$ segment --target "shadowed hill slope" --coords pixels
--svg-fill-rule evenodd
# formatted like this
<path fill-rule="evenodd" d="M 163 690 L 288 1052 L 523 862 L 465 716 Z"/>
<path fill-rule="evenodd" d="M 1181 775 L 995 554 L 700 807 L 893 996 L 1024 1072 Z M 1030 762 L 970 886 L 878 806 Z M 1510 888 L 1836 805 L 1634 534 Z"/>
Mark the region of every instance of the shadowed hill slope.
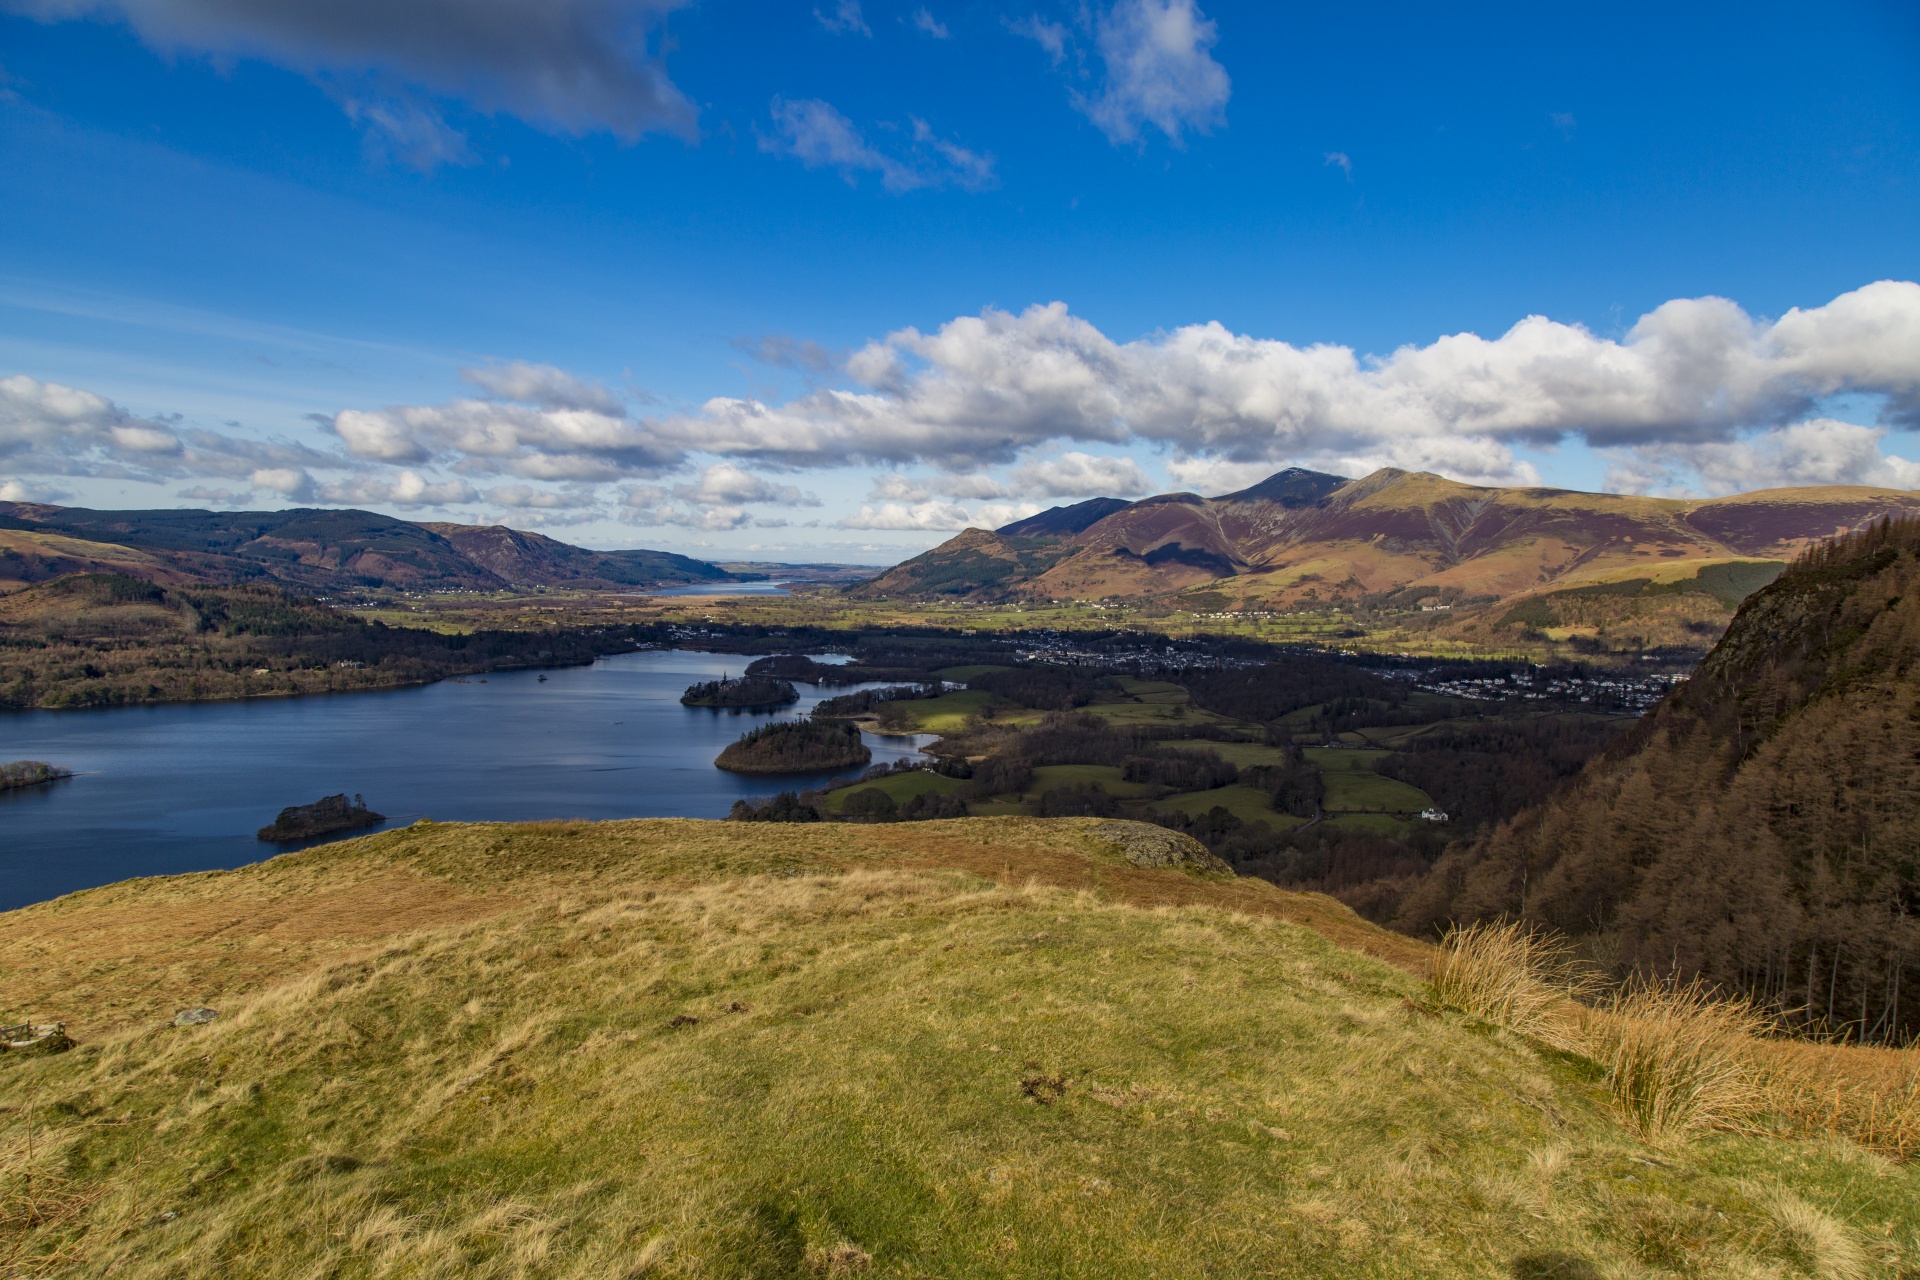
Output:
<path fill-rule="evenodd" d="M 1652 1273 L 1860 1276 L 1920 1264 L 1920 1174 L 1859 1151 L 1747 1135 L 1652 1153 L 1613 1118 L 1583 1067 L 1432 1004 L 1421 980 L 1288 919 L 1417 954 L 1330 903 L 1220 876 L 1131 867 L 1090 823 L 965 820 L 850 831 L 698 822 L 419 827 L 303 852 L 231 873 L 128 882 L 0 916 L 0 1005 L 70 1018 L 77 1051 L 0 1060 L 0 1260 L 10 1275 L 107 1276 L 805 1277 L 1526 1277 Z M 201 1003 L 219 1011 L 211 1024 L 171 1025 L 172 1009 Z"/>
<path fill-rule="evenodd" d="M 106 511 L 0 501 L 0 586 L 37 582 L 78 570 L 122 572 L 166 582 L 277 583 L 323 592 L 371 588 L 434 591 L 497 591 L 513 586 L 566 586 L 598 588 L 729 579 L 733 575 L 705 562 L 658 551 L 592 551 L 505 527 L 410 522 L 361 510 L 302 509 L 268 512 L 218 512 L 199 510 Z"/>
<path fill-rule="evenodd" d="M 481 526 L 423 521 L 421 527 L 448 540 L 466 558 L 512 586 L 571 586 L 594 588 L 645 585 L 664 582 L 730 581 L 733 575 L 715 565 L 672 553 L 648 550 L 593 551 L 541 535 L 497 525 Z"/>
<path fill-rule="evenodd" d="M 1003 538 L 1069 536 L 1080 532 L 1099 520 L 1131 505 L 1127 500 L 1109 498 L 1094 498 L 1066 506 L 1059 506 L 1001 527 L 994 531 Z"/>
<path fill-rule="evenodd" d="M 1403 911 L 1409 928 L 1515 913 L 1597 941 L 1623 968 L 1703 977 L 1851 1037 L 1903 1041 L 1920 1027 L 1920 566 L 1920 519 L 1879 525 L 1811 552 L 1747 602 L 1702 667 L 1565 792 L 1467 851 L 1448 855 Z"/>

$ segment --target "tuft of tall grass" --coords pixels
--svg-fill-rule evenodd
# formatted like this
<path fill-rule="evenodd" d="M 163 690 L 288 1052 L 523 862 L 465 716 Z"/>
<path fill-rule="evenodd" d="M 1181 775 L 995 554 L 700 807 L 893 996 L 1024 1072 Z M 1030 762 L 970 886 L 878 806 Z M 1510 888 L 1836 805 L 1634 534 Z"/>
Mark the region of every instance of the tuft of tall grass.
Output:
<path fill-rule="evenodd" d="M 1778 1040 L 1766 1043 L 1763 1058 L 1778 1109 L 1798 1130 L 1847 1139 L 1866 1149 L 1902 1162 L 1920 1156 L 1920 1048 L 1890 1049 Z"/>
<path fill-rule="evenodd" d="M 1742 997 L 1719 997 L 1701 983 L 1638 983 L 1614 992 L 1602 1007 L 1585 1013 L 1580 1036 L 1582 1052 L 1604 1068 L 1611 1097 L 1628 1125 L 1646 1141 L 1657 1144 L 1673 1143 L 1705 1130 L 1740 1127 L 1771 1107 L 1769 1083 L 1755 1051 L 1770 1022 Z"/>
<path fill-rule="evenodd" d="M 1781 1185 L 1752 1185 L 1747 1189 L 1758 1206 L 1766 1213 L 1801 1267 L 1818 1280 L 1868 1280 L 1879 1271 L 1873 1260 L 1844 1225 Z"/>
<path fill-rule="evenodd" d="M 1454 929 L 1446 936 L 1434 961 L 1431 984 L 1440 1003 L 1589 1059 L 1602 1068 L 1611 1097 L 1626 1124 L 1648 1143 L 1667 1144 L 1706 1130 L 1741 1126 L 1765 1110 L 1778 1109 L 1776 1079 L 1762 1064 L 1768 1020 L 1744 999 L 1721 999 L 1701 984 L 1636 984 L 1604 993 L 1597 979 L 1578 965 L 1569 943 L 1555 935 L 1514 922 L 1494 922 Z"/>
<path fill-rule="evenodd" d="M 1574 997 L 1589 993 L 1593 981 L 1577 968 L 1570 946 L 1558 936 L 1513 922 L 1491 922 L 1453 929 L 1446 935 L 1432 965 L 1431 986 L 1440 1003 L 1499 1026 L 1504 1026 L 1558 1048 L 1575 1049 L 1581 1019 Z"/>

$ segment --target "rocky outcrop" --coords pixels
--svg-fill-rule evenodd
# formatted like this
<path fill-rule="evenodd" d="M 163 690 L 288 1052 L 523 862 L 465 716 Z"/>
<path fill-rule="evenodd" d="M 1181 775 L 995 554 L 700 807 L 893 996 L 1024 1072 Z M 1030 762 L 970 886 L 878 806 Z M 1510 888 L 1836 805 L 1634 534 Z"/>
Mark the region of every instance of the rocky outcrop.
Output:
<path fill-rule="evenodd" d="M 1232 875 L 1231 867 L 1190 836 L 1148 823 L 1132 821 L 1110 820 L 1096 823 L 1088 827 L 1089 834 L 1098 840 L 1115 847 L 1130 865 L 1145 868 L 1175 868 Z"/>

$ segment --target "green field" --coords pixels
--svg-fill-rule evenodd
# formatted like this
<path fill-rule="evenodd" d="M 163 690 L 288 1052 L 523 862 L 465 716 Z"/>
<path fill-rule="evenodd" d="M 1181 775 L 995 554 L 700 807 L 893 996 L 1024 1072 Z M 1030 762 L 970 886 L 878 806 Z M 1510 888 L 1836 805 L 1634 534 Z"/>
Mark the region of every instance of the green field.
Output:
<path fill-rule="evenodd" d="M 892 774 L 885 778 L 827 793 L 826 802 L 830 811 L 836 813 L 841 811 L 848 797 L 859 791 L 878 790 L 888 795 L 898 804 L 903 804 L 916 795 L 929 794 L 953 795 L 965 788 L 964 782 L 922 770 Z"/>
<path fill-rule="evenodd" d="M 1034 797 L 1054 788 L 1064 785 L 1096 783 L 1110 794 L 1122 798 L 1138 798 L 1155 794 L 1159 789 L 1148 784 L 1132 783 L 1122 780 L 1121 770 L 1113 766 L 1085 765 L 1051 765 L 1034 769 L 1034 780 L 1027 789 L 1027 794 Z"/>
<path fill-rule="evenodd" d="M 962 730 L 970 718 L 985 713 L 995 700 L 992 695 L 982 691 L 960 691 L 941 695 L 935 698 L 907 700 L 892 704 L 906 713 L 914 733 L 953 733 Z"/>
<path fill-rule="evenodd" d="M 1329 813 L 1352 812 L 1377 813 L 1416 813 L 1434 803 L 1426 793 L 1405 783 L 1379 776 L 1374 770 L 1391 752 L 1309 747 L 1302 754 L 1320 770 L 1325 788 L 1323 806 Z"/>
<path fill-rule="evenodd" d="M 1273 811 L 1268 793 L 1251 787 L 1237 784 L 1206 791 L 1175 795 L 1156 802 L 1154 808 L 1164 811 L 1173 811 L 1196 816 L 1207 812 L 1216 806 L 1222 807 L 1244 822 L 1265 822 L 1277 830 L 1289 829 L 1299 824 L 1302 819 Z"/>
<path fill-rule="evenodd" d="M 1094 703 L 1080 710 L 1101 716 L 1117 726 L 1150 726 L 1172 724 L 1198 725 L 1208 724 L 1254 731 L 1257 727 L 1181 703 L 1161 700 L 1142 702 L 1138 701 Z"/>
<path fill-rule="evenodd" d="M 1118 682 L 1130 696 L 1147 703 L 1169 705 L 1184 705 L 1190 701 L 1190 695 L 1184 686 L 1171 682 L 1153 681 L 1130 677 L 1121 677 Z"/>
<path fill-rule="evenodd" d="M 1328 825 L 1343 830 L 1386 836 L 1400 835 L 1408 829 L 1409 823 L 1385 813 L 1342 813 L 1329 816 L 1326 820 Z"/>
<path fill-rule="evenodd" d="M 1161 745 L 1176 750 L 1211 751 L 1241 769 L 1262 766 L 1278 766 L 1286 763 L 1286 753 L 1279 748 L 1252 742 L 1222 742 L 1199 739 L 1169 740 Z"/>
<path fill-rule="evenodd" d="M 988 664 L 968 664 L 940 669 L 933 673 L 941 679 L 952 682 L 964 682 L 985 674 L 1013 669 L 1007 666 Z"/>

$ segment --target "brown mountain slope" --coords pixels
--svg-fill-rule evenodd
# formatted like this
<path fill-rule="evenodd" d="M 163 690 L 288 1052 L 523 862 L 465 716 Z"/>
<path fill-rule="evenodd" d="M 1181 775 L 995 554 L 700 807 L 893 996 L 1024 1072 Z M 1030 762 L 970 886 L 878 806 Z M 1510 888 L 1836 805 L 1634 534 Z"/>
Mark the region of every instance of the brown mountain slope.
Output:
<path fill-rule="evenodd" d="M 127 547 L 17 529 L 0 529 L 0 593 L 77 572 L 129 574 L 164 582 L 193 580 L 195 576 L 147 553 Z"/>
<path fill-rule="evenodd" d="M 1448 854 L 1402 908 L 1401 924 L 1422 931 L 1443 923 L 1515 915 L 1595 940 L 1595 952 L 1625 969 L 1706 979 L 1773 1004 L 1797 1019 L 1862 1038 L 1901 1040 L 1920 1026 L 1920 519 L 1885 523 L 1815 550 L 1750 599 L 1692 681 L 1678 689 L 1572 787 L 1469 849 Z"/>
<path fill-rule="evenodd" d="M 714 565 L 672 553 L 646 550 L 598 551 L 577 547 L 546 536 L 498 525 L 482 526 L 423 521 L 419 526 L 446 539 L 468 560 L 513 586 L 561 586 L 599 588 L 642 585 L 660 582 L 727 581 L 732 575 Z"/>
<path fill-rule="evenodd" d="M 846 589 L 849 596 L 861 599 L 946 597 L 1002 595 L 1011 586 L 1026 583 L 1073 549 L 1071 544 L 1059 538 L 1026 538 L 969 528 L 931 551 L 904 562 L 874 578 Z"/>
<path fill-rule="evenodd" d="M 1434 475 L 1385 469 L 1351 482 L 1294 468 L 1250 489 L 1213 499 L 1175 493 L 1127 505 L 1070 536 L 1031 541 L 1018 550 L 1002 536 L 971 529 L 873 584 L 873 594 L 1014 595 L 1060 599 L 1153 596 L 1202 587 L 1251 608 L 1278 608 L 1406 590 L 1504 600 L 1546 590 L 1630 580 L 1669 582 L 1733 560 L 1784 560 L 1812 543 L 1889 515 L 1920 514 L 1920 493 L 1842 486 L 1770 490 L 1721 499 L 1661 499 L 1538 488 L 1507 489 L 1463 484 Z"/>
<path fill-rule="evenodd" d="M 125 573 L 155 581 L 218 584 L 261 582 L 327 593 L 369 588 L 427 591 L 497 591 L 512 586 L 573 586 L 591 589 L 728 579 L 732 575 L 705 562 L 656 550 L 594 551 L 502 527 L 415 523 L 360 510 L 300 509 L 270 512 L 217 512 L 188 509 L 108 511 L 0 501 L 0 591 L 80 570 Z"/>

